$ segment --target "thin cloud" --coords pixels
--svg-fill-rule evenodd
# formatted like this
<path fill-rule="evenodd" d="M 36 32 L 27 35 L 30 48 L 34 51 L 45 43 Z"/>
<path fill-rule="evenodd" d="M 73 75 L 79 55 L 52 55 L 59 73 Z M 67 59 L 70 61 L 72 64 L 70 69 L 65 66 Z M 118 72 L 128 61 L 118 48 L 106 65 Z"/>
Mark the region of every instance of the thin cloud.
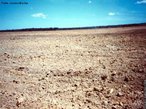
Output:
<path fill-rule="evenodd" d="M 39 18 L 41 18 L 46 19 L 47 17 L 45 14 L 41 13 L 36 13 L 32 15 L 32 17 Z"/>
<path fill-rule="evenodd" d="M 89 0 L 88 3 L 91 4 L 92 2 L 93 1 Z"/>
<path fill-rule="evenodd" d="M 109 12 L 108 15 L 111 16 L 115 16 L 117 14 L 113 12 Z"/>
<path fill-rule="evenodd" d="M 136 4 L 146 4 L 146 0 L 140 0 L 142 1 L 137 1 Z"/>

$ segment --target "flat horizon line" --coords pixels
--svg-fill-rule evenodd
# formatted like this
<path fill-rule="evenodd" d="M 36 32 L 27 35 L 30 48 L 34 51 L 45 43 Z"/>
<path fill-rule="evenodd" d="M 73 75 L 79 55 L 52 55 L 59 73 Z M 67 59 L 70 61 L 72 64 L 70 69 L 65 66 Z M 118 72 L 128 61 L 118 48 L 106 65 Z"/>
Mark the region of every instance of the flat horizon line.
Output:
<path fill-rule="evenodd" d="M 41 28 L 28 28 L 14 29 L 10 29 L 0 30 L 0 32 L 16 32 L 19 31 L 17 32 L 22 31 L 47 31 L 51 30 L 49 31 L 55 30 L 53 31 L 58 30 L 69 30 L 84 29 L 91 29 L 106 28 L 112 28 L 125 27 L 140 26 L 146 26 L 146 22 L 142 23 L 139 23 L 125 24 L 109 25 L 94 26 L 90 26 L 78 27 L 63 27 L 65 28 L 55 27 Z"/>

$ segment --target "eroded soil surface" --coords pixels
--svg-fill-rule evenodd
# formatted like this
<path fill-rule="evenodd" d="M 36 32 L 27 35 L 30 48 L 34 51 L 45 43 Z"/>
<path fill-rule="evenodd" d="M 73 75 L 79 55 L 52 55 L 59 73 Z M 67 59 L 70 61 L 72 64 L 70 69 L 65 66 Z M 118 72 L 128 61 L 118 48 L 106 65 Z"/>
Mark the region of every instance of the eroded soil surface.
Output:
<path fill-rule="evenodd" d="M 146 78 L 146 27 L 128 27 L 124 28 L 95 29 L 91 30 L 79 30 L 57 31 L 21 32 L 0 32 L 0 109 L 143 109 L 144 89 L 143 83 Z"/>

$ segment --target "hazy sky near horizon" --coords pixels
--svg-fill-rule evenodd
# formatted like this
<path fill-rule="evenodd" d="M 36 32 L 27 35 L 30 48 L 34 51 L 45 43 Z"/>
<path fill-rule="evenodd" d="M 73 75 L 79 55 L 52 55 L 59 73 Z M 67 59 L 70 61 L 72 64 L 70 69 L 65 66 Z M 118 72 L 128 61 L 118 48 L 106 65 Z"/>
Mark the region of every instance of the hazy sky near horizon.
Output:
<path fill-rule="evenodd" d="M 146 0 L 0 0 L 0 28 L 1 30 L 8 29 L 31 28 L 36 28 L 57 27 L 79 27 L 90 26 L 111 25 L 124 24 L 137 23 L 141 23 L 146 22 Z M 10 4 L 13 2 L 28 2 L 28 4 Z M 8 2 L 9 4 L 5 4 L 1 2 Z"/>

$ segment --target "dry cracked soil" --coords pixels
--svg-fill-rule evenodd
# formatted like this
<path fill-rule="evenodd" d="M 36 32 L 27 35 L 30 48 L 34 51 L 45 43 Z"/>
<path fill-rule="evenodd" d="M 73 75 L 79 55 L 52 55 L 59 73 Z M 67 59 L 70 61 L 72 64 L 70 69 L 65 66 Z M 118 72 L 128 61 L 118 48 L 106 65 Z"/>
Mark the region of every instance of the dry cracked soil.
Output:
<path fill-rule="evenodd" d="M 143 109 L 144 93 L 144 81 L 146 78 L 146 26 L 139 26 L 137 27 L 125 27 L 101 29 L 77 30 L 46 31 L 11 32 L 0 32 L 0 109 Z"/>

